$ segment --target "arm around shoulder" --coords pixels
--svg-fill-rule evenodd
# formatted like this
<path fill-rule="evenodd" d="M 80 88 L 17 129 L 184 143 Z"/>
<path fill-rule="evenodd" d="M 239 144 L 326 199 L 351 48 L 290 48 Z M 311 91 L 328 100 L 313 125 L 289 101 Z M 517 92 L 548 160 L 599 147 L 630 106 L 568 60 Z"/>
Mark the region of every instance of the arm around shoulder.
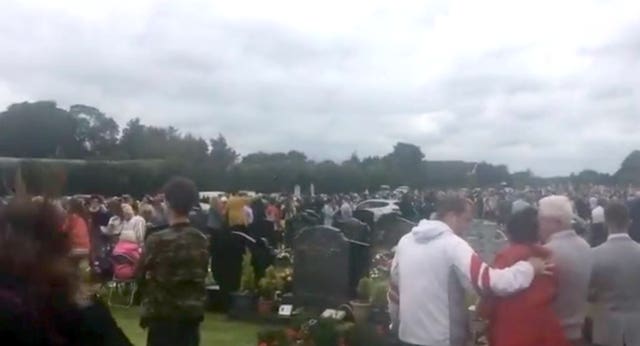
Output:
<path fill-rule="evenodd" d="M 495 269 L 484 263 L 480 257 L 471 247 L 467 242 L 458 237 L 450 254 L 454 265 L 467 281 L 469 281 L 476 291 L 481 294 L 492 293 L 503 296 L 513 294 L 529 287 L 533 280 L 535 273 L 533 266 L 525 261 L 518 262 L 512 266 L 504 269 Z"/>

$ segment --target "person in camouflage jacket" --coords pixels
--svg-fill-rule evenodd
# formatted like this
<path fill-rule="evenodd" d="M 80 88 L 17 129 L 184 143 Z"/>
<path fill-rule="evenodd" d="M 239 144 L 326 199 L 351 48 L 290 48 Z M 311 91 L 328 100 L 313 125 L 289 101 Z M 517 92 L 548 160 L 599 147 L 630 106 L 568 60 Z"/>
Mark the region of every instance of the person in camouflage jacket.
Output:
<path fill-rule="evenodd" d="M 165 194 L 169 207 L 170 226 L 166 229 L 150 235 L 146 241 L 139 267 L 138 277 L 142 294 L 141 326 L 148 329 L 147 346 L 177 345 L 194 346 L 199 345 L 199 326 L 204 317 L 204 307 L 206 298 L 205 279 L 208 271 L 209 245 L 207 237 L 200 231 L 189 224 L 188 213 L 197 200 L 197 191 L 192 181 L 181 178 L 173 178 L 165 187 Z"/>

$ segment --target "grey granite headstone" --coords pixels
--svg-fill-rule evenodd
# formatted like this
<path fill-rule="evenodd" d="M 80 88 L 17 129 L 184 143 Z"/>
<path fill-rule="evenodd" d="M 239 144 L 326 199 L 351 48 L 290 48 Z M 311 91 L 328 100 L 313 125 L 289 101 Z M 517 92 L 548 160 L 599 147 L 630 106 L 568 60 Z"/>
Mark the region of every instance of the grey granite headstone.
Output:
<path fill-rule="evenodd" d="M 353 211 L 353 217 L 363 222 L 369 226 L 371 230 L 373 230 L 375 223 L 374 221 L 375 217 L 373 212 L 369 210 L 361 210 L 357 209 Z"/>
<path fill-rule="evenodd" d="M 345 220 L 341 220 L 334 223 L 335 227 L 341 230 L 344 235 L 348 240 L 350 249 L 349 256 L 349 290 L 350 298 L 355 298 L 357 285 L 360 279 L 368 275 L 370 267 L 370 229 L 368 225 L 355 218 Z"/>
<path fill-rule="evenodd" d="M 507 241 L 503 233 L 499 229 L 499 227 L 496 223 L 484 220 L 477 219 L 473 221 L 470 231 L 465 237 L 474 250 L 478 253 L 483 260 L 488 263 L 492 263 L 496 253 L 502 249 L 506 245 Z"/>
<path fill-rule="evenodd" d="M 324 226 L 305 227 L 294 240 L 294 258 L 293 291 L 296 305 L 320 308 L 335 307 L 349 301 L 349 256 L 350 248 L 348 240 L 341 231 L 335 228 Z"/>
<path fill-rule="evenodd" d="M 406 234 L 410 232 L 412 228 L 417 225 L 413 222 L 401 217 L 400 213 L 390 213 L 380 216 L 380 217 L 375 224 L 372 242 L 374 246 L 383 248 L 389 250 L 396 246 L 399 240 Z"/>
<path fill-rule="evenodd" d="M 289 248 L 293 246 L 294 239 L 297 237 L 304 228 L 322 224 L 322 220 L 314 213 L 309 213 L 305 211 L 297 214 L 293 217 L 287 221 L 286 225 L 285 236 L 285 245 Z"/>

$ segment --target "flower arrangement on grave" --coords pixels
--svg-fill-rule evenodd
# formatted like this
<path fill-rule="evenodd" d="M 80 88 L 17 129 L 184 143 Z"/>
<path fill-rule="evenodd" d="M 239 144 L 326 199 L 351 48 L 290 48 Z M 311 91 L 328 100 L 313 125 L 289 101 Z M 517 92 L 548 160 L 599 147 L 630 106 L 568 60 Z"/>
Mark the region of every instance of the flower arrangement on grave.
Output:
<path fill-rule="evenodd" d="M 265 270 L 265 275 L 258 283 L 258 293 L 260 297 L 258 304 L 258 311 L 260 315 L 267 316 L 271 314 L 273 309 L 275 295 L 277 291 L 281 291 L 284 284 L 281 279 L 276 270 L 272 265 Z"/>
<path fill-rule="evenodd" d="M 353 323 L 345 322 L 332 319 L 318 318 L 307 318 L 291 327 L 281 330 L 266 330 L 258 333 L 258 346 L 346 346 L 357 345 L 350 340 L 352 340 Z"/>
<path fill-rule="evenodd" d="M 283 293 L 288 293 L 292 292 L 293 288 L 293 270 L 290 266 L 278 272 L 278 275 L 282 284 L 283 285 L 281 289 Z"/>
<path fill-rule="evenodd" d="M 352 309 L 355 321 L 359 324 L 363 324 L 367 322 L 371 308 L 371 299 L 372 281 L 369 277 L 364 277 L 358 282 L 357 291 L 357 299 L 350 302 Z"/>
<path fill-rule="evenodd" d="M 375 255 L 372 260 L 371 265 L 370 273 L 370 277 L 374 279 L 388 279 L 390 275 L 390 270 L 394 255 L 393 252 L 384 250 Z"/>
<path fill-rule="evenodd" d="M 277 249 L 275 255 L 276 259 L 276 263 L 280 266 L 288 266 L 292 265 L 293 261 L 293 255 L 291 249 L 281 248 L 283 249 Z"/>

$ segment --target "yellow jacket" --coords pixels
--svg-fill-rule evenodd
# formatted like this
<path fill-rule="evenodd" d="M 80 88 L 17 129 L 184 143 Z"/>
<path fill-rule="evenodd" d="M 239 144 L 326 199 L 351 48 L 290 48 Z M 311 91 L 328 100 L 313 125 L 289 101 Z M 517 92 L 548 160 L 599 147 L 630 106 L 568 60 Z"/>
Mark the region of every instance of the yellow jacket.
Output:
<path fill-rule="evenodd" d="M 245 213 L 244 208 L 247 203 L 247 200 L 241 197 L 236 196 L 232 196 L 228 201 L 227 206 L 227 211 L 228 223 L 230 227 L 235 226 L 247 226 L 248 224 Z"/>

